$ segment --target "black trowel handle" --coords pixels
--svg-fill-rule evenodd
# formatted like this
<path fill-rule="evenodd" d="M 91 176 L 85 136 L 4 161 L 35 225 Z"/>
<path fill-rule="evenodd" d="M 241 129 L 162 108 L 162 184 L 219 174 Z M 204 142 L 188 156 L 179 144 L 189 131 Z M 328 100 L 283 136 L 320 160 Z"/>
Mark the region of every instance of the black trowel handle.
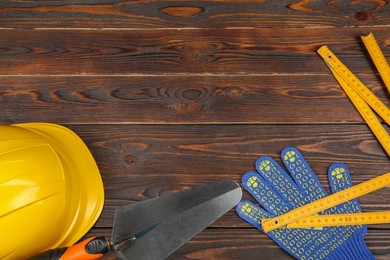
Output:
<path fill-rule="evenodd" d="M 30 259 L 33 260 L 85 260 L 96 259 L 100 258 L 111 249 L 108 240 L 104 237 L 91 237 L 79 243 L 67 248 L 61 248 L 49 250 L 42 253 Z"/>

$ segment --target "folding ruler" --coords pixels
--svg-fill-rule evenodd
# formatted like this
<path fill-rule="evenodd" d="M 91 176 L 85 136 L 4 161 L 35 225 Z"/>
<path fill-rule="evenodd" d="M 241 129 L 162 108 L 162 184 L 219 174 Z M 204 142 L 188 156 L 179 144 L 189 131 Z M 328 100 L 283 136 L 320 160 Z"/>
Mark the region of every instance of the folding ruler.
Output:
<path fill-rule="evenodd" d="M 264 220 L 262 227 L 265 233 L 281 227 L 296 228 L 305 228 L 325 226 L 338 226 L 368 224 L 379 224 L 390 223 L 390 212 L 374 212 L 342 214 L 314 215 L 322 211 L 387 186 L 390 186 L 390 172 L 328 196 L 292 210 L 286 213 L 271 219 Z M 329 50 L 327 46 L 323 46 L 317 50 L 328 66 L 335 77 L 381 144 L 390 157 L 390 138 L 387 132 L 373 112 L 371 108 L 390 126 L 390 111 L 359 79 Z M 390 92 L 390 68 L 375 39 L 372 33 L 367 36 L 362 36 L 363 41 L 387 88 Z"/>

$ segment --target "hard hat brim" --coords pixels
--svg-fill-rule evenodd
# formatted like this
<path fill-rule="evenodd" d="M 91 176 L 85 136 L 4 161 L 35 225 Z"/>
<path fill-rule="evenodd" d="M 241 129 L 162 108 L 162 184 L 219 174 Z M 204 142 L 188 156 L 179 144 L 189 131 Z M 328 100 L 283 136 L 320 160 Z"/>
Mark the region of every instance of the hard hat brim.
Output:
<path fill-rule="evenodd" d="M 96 163 L 91 153 L 86 145 L 79 136 L 69 129 L 60 125 L 48 123 L 25 123 L 12 125 L 27 129 L 34 132 L 39 135 L 52 146 L 63 164 L 64 170 L 66 175 L 67 191 L 69 201 L 66 203 L 71 203 L 70 212 L 64 213 L 69 215 L 66 227 L 58 241 L 53 247 L 65 247 L 73 245 L 89 231 L 98 219 L 102 211 L 104 203 L 104 188 L 100 173 Z"/>

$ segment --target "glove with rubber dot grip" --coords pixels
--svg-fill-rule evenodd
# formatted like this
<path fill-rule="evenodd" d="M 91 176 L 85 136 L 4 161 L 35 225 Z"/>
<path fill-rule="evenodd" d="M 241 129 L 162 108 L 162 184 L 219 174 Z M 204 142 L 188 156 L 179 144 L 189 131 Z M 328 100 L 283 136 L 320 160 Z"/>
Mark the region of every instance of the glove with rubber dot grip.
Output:
<path fill-rule="evenodd" d="M 289 174 L 272 158 L 265 156 L 260 157 L 256 162 L 256 171 L 247 172 L 242 178 L 242 184 L 263 208 L 247 200 L 243 200 L 237 205 L 236 210 L 239 216 L 262 231 L 261 223 L 263 219 L 273 218 L 301 206 L 324 197 L 327 193 L 302 155 L 296 148 L 288 147 L 282 151 L 282 160 Z M 368 248 L 364 240 L 367 230 L 367 225 L 345 226 L 314 228 L 281 228 L 265 233 L 288 253 L 298 259 L 341 259 L 346 260 L 353 259 L 362 260 L 375 258 Z M 344 163 L 333 163 L 328 169 L 328 177 L 332 193 L 340 191 L 352 186 L 349 170 Z M 320 214 L 338 214 L 362 212 L 357 198 L 319 213 Z"/>

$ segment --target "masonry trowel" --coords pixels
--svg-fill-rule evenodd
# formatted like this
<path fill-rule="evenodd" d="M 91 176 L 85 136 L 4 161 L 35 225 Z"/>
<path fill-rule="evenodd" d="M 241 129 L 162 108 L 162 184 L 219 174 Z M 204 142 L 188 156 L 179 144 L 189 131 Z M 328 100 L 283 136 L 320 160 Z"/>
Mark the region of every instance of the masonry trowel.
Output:
<path fill-rule="evenodd" d="M 47 251 L 33 258 L 41 260 L 54 259 L 68 260 L 73 259 L 98 259 L 110 250 L 116 251 L 121 258 L 125 260 L 161 260 L 166 258 L 192 238 L 214 222 L 232 208 L 241 200 L 242 192 L 240 186 L 233 181 L 223 180 L 204 186 L 167 195 L 137 203 L 126 205 L 116 208 L 114 215 L 113 230 L 110 242 L 104 237 L 92 237 L 68 248 L 62 248 Z"/>

